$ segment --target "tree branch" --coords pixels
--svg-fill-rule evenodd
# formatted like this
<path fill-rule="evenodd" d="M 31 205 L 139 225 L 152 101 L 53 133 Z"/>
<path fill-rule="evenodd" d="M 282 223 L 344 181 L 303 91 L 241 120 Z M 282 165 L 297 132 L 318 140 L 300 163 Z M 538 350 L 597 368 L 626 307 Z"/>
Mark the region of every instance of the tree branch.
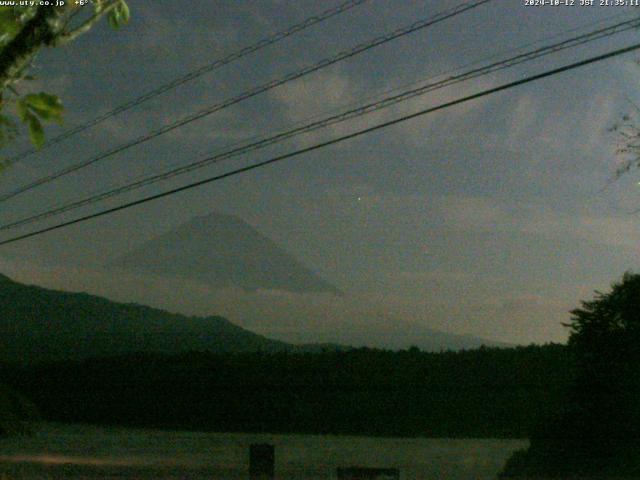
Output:
<path fill-rule="evenodd" d="M 60 15 L 60 10 L 52 7 L 40 6 L 32 19 L 28 21 L 22 29 L 0 52 L 0 91 L 4 90 L 10 83 L 20 76 L 21 72 L 27 67 L 35 55 L 42 46 L 53 44 L 58 33 L 55 27 L 56 21 Z"/>
<path fill-rule="evenodd" d="M 99 21 L 104 15 L 117 6 L 120 0 L 113 0 L 100 10 L 95 12 L 92 16 L 80 25 L 72 30 L 67 32 L 64 32 L 57 36 L 54 41 L 54 45 L 57 46 L 63 45 L 71 41 L 91 29 L 91 27 Z"/>

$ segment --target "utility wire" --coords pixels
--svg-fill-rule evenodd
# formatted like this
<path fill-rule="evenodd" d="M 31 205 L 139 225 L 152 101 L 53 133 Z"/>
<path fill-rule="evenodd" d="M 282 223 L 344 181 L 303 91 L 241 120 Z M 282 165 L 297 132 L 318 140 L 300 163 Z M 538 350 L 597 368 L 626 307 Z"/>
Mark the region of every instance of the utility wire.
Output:
<path fill-rule="evenodd" d="M 431 81 L 463 71 L 468 68 L 477 66 L 489 61 L 511 53 L 524 51 L 531 47 L 542 44 L 546 41 L 559 39 L 565 35 L 583 30 L 590 27 L 606 24 L 610 20 L 628 17 L 627 13 L 618 13 L 604 18 L 577 26 L 552 35 L 547 35 L 542 39 L 538 39 L 518 46 L 505 49 L 479 59 L 446 70 L 422 79 L 401 84 L 389 89 L 370 93 L 355 101 L 325 110 L 321 113 L 317 113 L 295 121 L 293 126 L 298 127 L 304 125 L 310 121 L 325 117 L 329 114 L 335 114 L 346 108 L 350 109 L 358 107 L 364 102 L 370 102 L 421 85 L 425 82 Z M 267 133 L 261 133 L 235 141 L 223 146 L 218 147 L 213 150 L 212 155 L 224 150 L 249 143 L 253 143 L 271 136 Z M 110 191 L 103 188 L 96 188 L 91 191 L 91 196 Z M 174 161 L 166 166 L 172 170 L 179 167 L 184 163 Z M 144 173 L 131 179 L 135 181 L 144 179 L 148 174 Z M 57 202 L 55 208 L 67 204 L 64 202 Z M 109 190 L 116 186 L 110 185 Z"/>
<path fill-rule="evenodd" d="M 324 118 L 257 141 L 228 150 L 188 164 L 111 189 L 101 193 L 92 195 L 0 226 L 0 230 L 8 230 L 88 205 L 186 173 L 281 142 L 290 138 L 362 116 L 448 86 L 509 68 L 548 55 L 620 33 L 640 26 L 640 18 L 622 22 L 527 52 L 516 55 L 506 59 L 431 83 L 426 84 L 335 115 Z"/>
<path fill-rule="evenodd" d="M 260 40 L 254 44 L 243 48 L 203 66 L 191 71 L 139 96 L 108 111 L 82 124 L 67 130 L 45 142 L 38 150 L 31 148 L 17 154 L 6 160 L 5 165 L 12 165 L 34 154 L 60 143 L 69 138 L 101 123 L 110 118 L 137 106 L 166 92 L 224 66 L 296 34 L 308 28 L 349 10 L 370 0 L 349 0 L 314 16 L 309 17 L 285 30 L 276 33 Z"/>
<path fill-rule="evenodd" d="M 550 70 L 530 76 L 451 101 L 369 127 L 364 129 L 304 148 L 268 159 L 254 164 L 201 180 L 173 189 L 87 215 L 5 240 L 0 242 L 0 246 L 15 242 L 72 225 L 139 205 L 175 194 L 272 164 L 351 139 L 428 114 L 476 99 L 578 68 L 640 49 L 640 42 L 636 44 Z"/>
<path fill-rule="evenodd" d="M 96 156 L 65 168 L 4 194 L 0 195 L 0 202 L 5 201 L 27 191 L 66 175 L 79 170 L 135 146 L 146 142 L 178 128 L 277 87 L 339 62 L 396 39 L 425 28 L 478 7 L 493 0 L 475 0 L 462 3 L 457 6 L 393 31 L 387 34 L 375 38 L 369 42 L 363 43 L 313 64 L 261 85 L 232 98 L 198 111 L 181 119 L 143 135 L 129 142 L 119 145 Z"/>

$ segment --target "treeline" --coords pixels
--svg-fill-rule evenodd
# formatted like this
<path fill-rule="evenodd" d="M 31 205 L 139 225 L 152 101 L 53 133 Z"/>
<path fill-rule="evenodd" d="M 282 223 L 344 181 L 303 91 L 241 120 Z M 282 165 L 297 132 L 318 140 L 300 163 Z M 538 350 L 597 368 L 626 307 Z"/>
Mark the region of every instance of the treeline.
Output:
<path fill-rule="evenodd" d="M 25 433 L 29 431 L 29 422 L 38 419 L 37 411 L 34 405 L 23 396 L 4 385 L 0 384 L 0 437 L 13 434 Z"/>
<path fill-rule="evenodd" d="M 364 349 L 326 353 L 216 354 L 195 352 L 176 355 L 140 354 L 26 366 L 0 365 L 1 379 L 33 401 L 44 418 L 52 421 L 92 423 L 142 427 L 222 431 L 448 437 L 526 437 L 553 406 L 563 401 L 572 375 L 571 362 L 567 348 L 561 344 L 503 349 L 489 348 L 458 352 L 426 353 L 415 348 L 398 352 Z"/>
<path fill-rule="evenodd" d="M 581 302 L 581 306 L 571 311 L 570 321 L 567 325 L 570 330 L 567 351 L 571 356 L 574 373 L 565 398 L 538 427 L 532 430 L 529 447 L 525 450 L 517 452 L 509 459 L 502 473 L 502 478 L 539 478 L 640 479 L 640 362 L 640 275 L 627 272 L 619 282 L 614 283 L 608 293 L 596 292 L 593 299 Z"/>

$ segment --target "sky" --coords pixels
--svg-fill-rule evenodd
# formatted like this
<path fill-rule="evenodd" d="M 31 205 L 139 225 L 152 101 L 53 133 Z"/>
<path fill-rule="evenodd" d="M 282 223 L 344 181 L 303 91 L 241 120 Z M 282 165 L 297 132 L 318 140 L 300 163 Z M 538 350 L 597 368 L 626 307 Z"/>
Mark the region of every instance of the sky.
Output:
<path fill-rule="evenodd" d="M 611 182 L 623 158 L 616 154 L 617 136 L 609 130 L 640 103 L 640 53 L 631 53 L 440 111 L 272 165 L 95 220 L 1 247 L 0 268 L 16 280 L 66 290 L 79 290 L 189 314 L 225 314 L 236 323 L 277 338 L 326 339 L 329 326 L 364 315 L 513 343 L 565 341 L 569 311 L 631 270 L 639 270 L 640 190 L 637 172 Z M 387 92 L 506 57 L 639 15 L 634 8 L 587 6 L 529 6 L 518 0 L 494 0 L 482 6 L 279 87 L 3 203 L 0 222 L 5 223 L 174 166 L 189 163 L 243 140 L 277 132 L 358 105 Z M 131 3 L 132 22 L 117 32 L 102 24 L 71 45 L 41 52 L 34 66 L 31 90 L 45 89 L 62 97 L 66 108 L 65 126 L 46 129 L 49 136 L 84 122 L 159 85 L 340 3 L 332 0 L 196 1 L 141 0 Z M 397 1 L 372 0 L 265 49 L 183 85 L 22 162 L 1 174 L 0 192 L 8 191 L 184 116 L 395 29 L 459 4 L 453 0 Z M 276 292 L 211 292 L 207 287 L 175 279 L 116 276 L 99 268 L 106 262 L 189 219 L 213 211 L 236 214 L 347 294 L 341 299 Z M 376 114 L 310 134 L 20 229 L 2 232 L 1 239 L 242 166 L 491 87 L 640 41 L 638 29 L 437 91 Z M 6 151 L 9 155 L 28 146 L 24 138 Z"/>

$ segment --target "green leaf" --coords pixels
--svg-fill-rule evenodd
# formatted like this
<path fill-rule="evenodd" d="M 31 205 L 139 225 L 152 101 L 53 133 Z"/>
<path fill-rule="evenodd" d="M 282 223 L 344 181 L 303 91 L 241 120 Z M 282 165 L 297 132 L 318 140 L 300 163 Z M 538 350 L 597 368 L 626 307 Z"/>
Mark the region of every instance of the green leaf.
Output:
<path fill-rule="evenodd" d="M 4 7 L 0 7 L 0 45 L 6 43 L 12 39 L 18 32 L 20 27 L 17 19 L 15 15 L 13 7 L 2 6 Z"/>
<path fill-rule="evenodd" d="M 16 129 L 15 122 L 9 117 L 5 115 L 0 115 L 0 125 L 3 126 L 8 126 L 14 129 L 15 130 Z"/>
<path fill-rule="evenodd" d="M 118 21 L 116 15 L 115 10 L 113 10 L 108 13 L 107 19 L 110 26 L 114 29 L 118 29 L 119 27 Z"/>
<path fill-rule="evenodd" d="M 118 6 L 116 8 L 119 12 L 120 19 L 122 24 L 127 24 L 130 20 L 130 11 L 128 5 L 125 0 L 122 0 Z"/>
<path fill-rule="evenodd" d="M 130 13 L 129 8 L 127 4 L 124 0 L 121 0 L 109 13 L 107 18 L 110 25 L 113 29 L 118 29 L 122 26 L 127 24 L 130 19 Z"/>
<path fill-rule="evenodd" d="M 24 97 L 23 101 L 28 107 L 31 110 L 44 120 L 60 122 L 62 121 L 62 114 L 64 109 L 61 101 L 57 96 L 41 92 L 37 94 L 29 94 Z"/>
<path fill-rule="evenodd" d="M 17 128 L 15 123 L 12 119 L 5 115 L 0 115 L 0 147 L 4 146 L 16 137 L 17 133 Z"/>
<path fill-rule="evenodd" d="M 28 107 L 22 98 L 16 102 L 16 107 L 18 115 L 22 122 L 27 122 L 27 118 L 30 113 Z"/>
<path fill-rule="evenodd" d="M 37 149 L 41 148 L 44 143 L 44 130 L 40 121 L 36 116 L 29 112 L 27 116 L 27 120 L 29 128 L 29 132 L 30 136 L 32 142 Z"/>
<path fill-rule="evenodd" d="M 103 10 L 104 6 L 104 1 L 102 0 L 95 0 L 92 2 L 94 6 L 94 12 L 97 14 L 101 12 Z"/>
<path fill-rule="evenodd" d="M 120 9 L 122 10 L 121 17 L 122 15 L 122 20 L 125 24 L 129 23 L 129 20 L 131 20 L 131 13 L 129 10 L 129 5 L 123 0 L 121 4 L 120 2 Z"/>
<path fill-rule="evenodd" d="M 13 7 L 14 13 L 19 24 L 23 26 L 30 20 L 34 17 L 38 9 L 37 2 L 32 2 L 35 4 L 28 6 L 23 6 L 25 5 L 17 6 Z"/>
<path fill-rule="evenodd" d="M 0 28 L 4 29 L 11 26 L 11 24 L 15 22 L 15 17 L 13 7 L 7 6 L 0 6 Z"/>

